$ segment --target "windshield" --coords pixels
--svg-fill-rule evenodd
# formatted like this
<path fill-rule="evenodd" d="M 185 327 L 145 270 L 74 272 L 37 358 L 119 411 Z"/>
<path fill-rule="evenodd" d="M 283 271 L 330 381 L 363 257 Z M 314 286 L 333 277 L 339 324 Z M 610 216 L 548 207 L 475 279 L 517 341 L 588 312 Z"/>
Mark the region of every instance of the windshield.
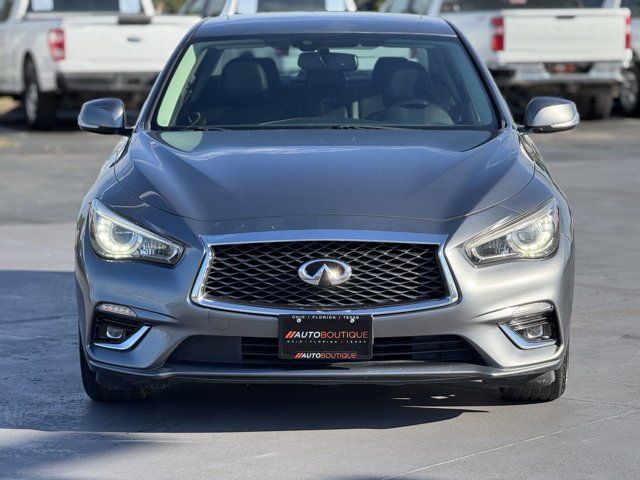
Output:
<path fill-rule="evenodd" d="M 308 128 L 312 127 L 379 128 L 495 128 L 496 118 L 490 99 L 468 55 L 457 39 L 423 35 L 417 36 L 341 34 L 284 35 L 217 41 L 204 41 L 191 44 L 183 54 L 166 87 L 153 120 L 154 127 L 163 129 L 268 128 Z"/>
<path fill-rule="evenodd" d="M 142 11 L 140 0 L 30 0 L 28 12 L 40 13 L 57 12 L 116 12 L 130 14 L 136 14 Z"/>
<path fill-rule="evenodd" d="M 544 8 L 548 9 L 567 8 L 580 8 L 584 7 L 583 0 L 444 0 L 441 9 L 442 12 L 449 12 L 483 10 L 512 9 L 529 9 Z"/>

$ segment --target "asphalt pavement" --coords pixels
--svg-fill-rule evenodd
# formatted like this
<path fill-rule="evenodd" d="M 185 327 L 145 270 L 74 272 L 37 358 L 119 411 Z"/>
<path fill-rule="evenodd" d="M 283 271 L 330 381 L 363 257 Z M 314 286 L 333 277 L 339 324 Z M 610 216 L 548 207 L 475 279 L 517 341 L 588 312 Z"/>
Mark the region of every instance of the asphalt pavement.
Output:
<path fill-rule="evenodd" d="M 171 389 L 147 402 L 128 404 L 97 404 L 88 400 L 82 390 L 78 368 L 72 248 L 76 209 L 118 139 L 77 132 L 70 115 L 54 132 L 32 133 L 21 128 L 19 111 L 0 116 L 0 479 L 323 479 L 333 480 L 493 478 L 582 479 L 640 479 L 640 134 L 640 120 L 622 119 L 585 123 L 571 133 L 535 137 L 552 172 L 572 203 L 575 217 L 578 261 L 568 389 L 560 401 L 542 404 L 520 404 L 503 401 L 495 391 L 474 385 L 435 385 L 414 387 L 216 386 Z"/>

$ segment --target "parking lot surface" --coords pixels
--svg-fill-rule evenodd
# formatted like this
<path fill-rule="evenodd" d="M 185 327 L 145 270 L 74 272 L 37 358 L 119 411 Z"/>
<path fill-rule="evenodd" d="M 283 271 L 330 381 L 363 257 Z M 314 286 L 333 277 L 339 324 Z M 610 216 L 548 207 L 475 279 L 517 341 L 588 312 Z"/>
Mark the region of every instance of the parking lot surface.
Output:
<path fill-rule="evenodd" d="M 118 139 L 78 133 L 70 119 L 53 132 L 27 133 L 19 124 L 19 111 L 0 116 L 0 479 L 336 479 L 447 479 L 451 478 L 640 479 L 640 255 L 640 120 L 624 119 L 585 123 L 572 133 L 535 137 L 551 170 L 572 203 L 575 215 L 578 261 L 568 390 L 559 402 L 526 405 L 506 402 L 493 390 L 471 385 L 436 385 L 413 387 L 228 386 L 173 388 L 147 402 L 128 404 L 99 404 L 89 401 L 82 391 L 79 374 L 72 247 L 76 207 Z"/>

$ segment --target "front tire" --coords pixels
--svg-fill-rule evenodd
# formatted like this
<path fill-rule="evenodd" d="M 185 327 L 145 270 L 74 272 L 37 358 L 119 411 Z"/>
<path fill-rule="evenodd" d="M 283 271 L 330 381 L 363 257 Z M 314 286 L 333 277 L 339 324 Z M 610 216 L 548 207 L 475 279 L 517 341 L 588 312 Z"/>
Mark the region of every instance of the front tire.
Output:
<path fill-rule="evenodd" d="M 534 381 L 525 383 L 519 386 L 507 387 L 501 387 L 500 392 L 503 397 L 508 400 L 523 402 L 546 402 L 559 399 L 563 394 L 565 390 L 567 381 L 568 359 L 568 352 L 563 362 L 559 368 L 553 372 L 555 376 L 554 380 L 551 384 L 544 386 L 537 386 Z"/>
<path fill-rule="evenodd" d="M 141 400 L 147 398 L 147 392 L 141 385 L 131 384 L 122 384 L 117 387 L 110 387 L 104 386 L 98 382 L 96 372 L 92 371 L 89 366 L 84 352 L 82 346 L 82 341 L 79 336 L 79 347 L 80 365 L 83 387 L 88 397 L 97 402 L 123 402 Z"/>
<path fill-rule="evenodd" d="M 29 59 L 25 65 L 23 102 L 26 115 L 26 123 L 29 128 L 40 130 L 49 130 L 55 125 L 56 117 L 60 102 L 59 97 L 55 94 L 42 92 L 38 82 L 36 69 L 33 61 Z"/>

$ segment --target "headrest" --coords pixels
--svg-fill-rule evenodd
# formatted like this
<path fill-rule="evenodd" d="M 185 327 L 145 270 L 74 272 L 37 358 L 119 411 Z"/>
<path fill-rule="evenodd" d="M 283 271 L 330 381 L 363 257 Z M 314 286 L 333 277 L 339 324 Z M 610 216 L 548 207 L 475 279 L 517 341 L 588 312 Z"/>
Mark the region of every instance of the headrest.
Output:
<path fill-rule="evenodd" d="M 268 95 L 268 81 L 263 67 L 254 58 L 237 58 L 228 62 L 223 69 L 219 82 L 220 96 L 223 101 L 246 104 L 251 103 L 266 102 Z"/>
<path fill-rule="evenodd" d="M 383 91 L 383 101 L 387 107 L 391 106 L 402 101 L 418 98 L 425 99 L 428 94 L 428 75 L 425 69 L 420 65 L 414 62 L 407 61 L 406 64 L 396 71 L 391 72 L 389 80 Z"/>
<path fill-rule="evenodd" d="M 404 58 L 400 57 L 380 57 L 376 62 L 372 74 L 372 81 L 375 87 L 380 91 L 385 91 L 392 74 L 400 69 L 407 64 L 412 62 Z"/>
<path fill-rule="evenodd" d="M 275 61 L 271 58 L 266 57 L 264 58 L 255 58 L 255 60 L 263 69 L 265 73 L 268 83 L 269 88 L 272 89 L 280 87 L 281 81 L 280 74 Z"/>

